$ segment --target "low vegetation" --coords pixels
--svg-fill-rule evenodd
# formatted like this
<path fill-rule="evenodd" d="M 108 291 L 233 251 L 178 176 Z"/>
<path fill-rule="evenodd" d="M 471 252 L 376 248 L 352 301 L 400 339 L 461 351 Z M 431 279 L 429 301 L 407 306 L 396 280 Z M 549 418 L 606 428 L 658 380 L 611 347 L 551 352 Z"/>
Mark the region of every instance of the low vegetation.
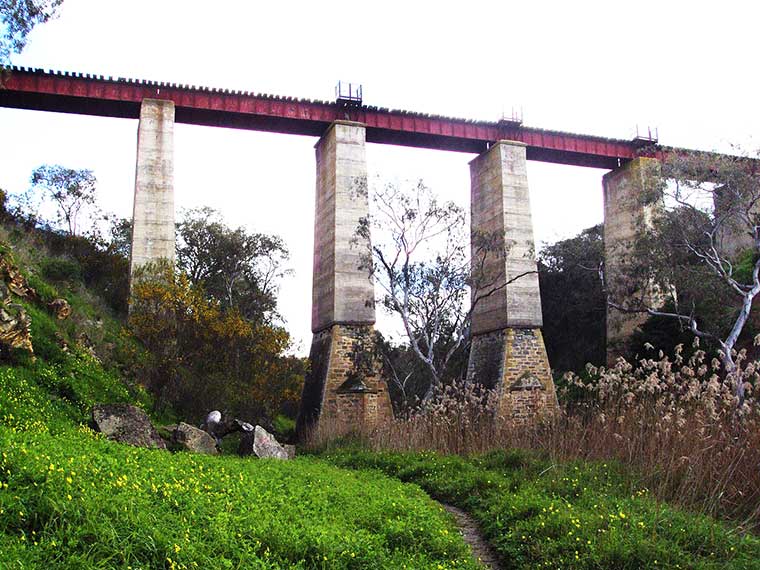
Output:
<path fill-rule="evenodd" d="M 43 430 L 26 432 L 0 427 L 0 485 L 0 567 L 5 568 L 269 568 L 475 568 L 467 549 L 447 514 L 415 486 L 406 485 L 374 472 L 351 472 L 333 467 L 318 459 L 301 458 L 289 462 L 211 457 L 133 448 L 106 441 L 84 428 L 51 436 Z"/>
<path fill-rule="evenodd" d="M 376 452 L 346 448 L 331 451 L 327 456 L 335 465 L 360 469 L 372 468 L 405 481 L 417 484 L 436 498 L 464 509 L 475 517 L 487 538 L 502 559 L 504 568 L 526 569 L 543 568 L 570 569 L 629 569 L 652 568 L 728 569 L 757 568 L 760 560 L 760 539 L 735 533 L 708 517 L 684 512 L 660 503 L 619 463 L 591 462 L 554 462 L 532 453 L 498 451 L 470 458 L 426 452 L 408 453 Z"/>

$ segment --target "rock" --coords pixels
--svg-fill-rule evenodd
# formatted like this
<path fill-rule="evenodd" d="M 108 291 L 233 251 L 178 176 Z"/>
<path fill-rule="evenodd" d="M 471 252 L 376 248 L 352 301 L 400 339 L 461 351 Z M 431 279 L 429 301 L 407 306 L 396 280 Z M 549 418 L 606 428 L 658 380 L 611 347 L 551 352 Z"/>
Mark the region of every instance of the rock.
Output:
<path fill-rule="evenodd" d="M 176 444 L 179 448 L 186 451 L 216 455 L 218 452 L 215 439 L 205 431 L 183 422 L 180 422 L 174 429 L 172 433 L 172 442 Z"/>
<path fill-rule="evenodd" d="M 269 433 L 263 428 L 257 425 L 254 430 L 253 443 L 252 449 L 254 454 L 261 459 L 266 458 L 289 459 L 288 454 L 284 448 L 277 441 L 273 435 Z"/>
<path fill-rule="evenodd" d="M 233 420 L 234 431 L 251 432 L 255 429 L 253 425 L 247 422 L 242 421 L 238 419 Z"/>
<path fill-rule="evenodd" d="M 292 459 L 295 455 L 295 446 L 287 445 L 283 446 L 278 443 L 275 437 L 260 426 L 257 425 L 252 431 L 243 431 L 238 448 L 238 455 L 245 456 L 255 455 L 261 458 L 273 457 L 281 459 Z"/>
<path fill-rule="evenodd" d="M 8 289 L 14 294 L 25 299 L 35 301 L 38 297 L 36 291 L 28 285 L 26 278 L 22 275 L 18 268 L 13 264 L 7 256 L 3 256 L 0 260 L 0 278 L 6 284 Z"/>
<path fill-rule="evenodd" d="M 146 413 L 141 409 L 131 405 L 119 403 L 117 404 L 98 404 L 93 407 L 92 416 L 96 429 L 112 440 L 140 447 L 166 449 L 165 443 L 151 423 Z"/>
<path fill-rule="evenodd" d="M 7 297 L 4 303 L 0 304 L 0 344 L 4 345 L 12 349 L 21 349 L 33 354 L 31 334 L 31 320 L 21 305 L 13 304 L 6 302 L 11 299 Z"/>
<path fill-rule="evenodd" d="M 51 302 L 47 305 L 48 309 L 55 315 L 58 320 L 64 320 L 68 318 L 71 314 L 72 310 L 70 305 L 66 299 L 61 298 L 57 298 Z"/>

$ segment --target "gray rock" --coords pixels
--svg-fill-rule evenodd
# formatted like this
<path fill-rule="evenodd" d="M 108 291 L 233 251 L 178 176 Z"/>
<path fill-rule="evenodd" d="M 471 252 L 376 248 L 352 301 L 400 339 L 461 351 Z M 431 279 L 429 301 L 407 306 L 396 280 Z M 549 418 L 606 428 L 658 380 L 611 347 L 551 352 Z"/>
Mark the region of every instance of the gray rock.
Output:
<path fill-rule="evenodd" d="M 281 445 L 285 450 L 287 454 L 288 459 L 291 459 L 295 458 L 296 454 L 296 449 L 295 445 L 285 444 Z"/>
<path fill-rule="evenodd" d="M 92 418 L 96 429 L 112 440 L 140 447 L 166 449 L 165 443 L 151 423 L 146 413 L 141 409 L 131 405 L 130 404 L 98 404 L 93 407 Z"/>
<path fill-rule="evenodd" d="M 254 430 L 253 445 L 253 453 L 260 458 L 266 458 L 289 459 L 288 454 L 272 434 L 268 433 L 265 429 L 257 425 Z"/>
<path fill-rule="evenodd" d="M 216 446 L 216 442 L 214 438 L 206 432 L 184 422 L 180 422 L 172 431 L 172 442 L 180 449 L 191 452 L 198 453 L 202 453 L 214 455 L 218 454 L 218 450 Z"/>

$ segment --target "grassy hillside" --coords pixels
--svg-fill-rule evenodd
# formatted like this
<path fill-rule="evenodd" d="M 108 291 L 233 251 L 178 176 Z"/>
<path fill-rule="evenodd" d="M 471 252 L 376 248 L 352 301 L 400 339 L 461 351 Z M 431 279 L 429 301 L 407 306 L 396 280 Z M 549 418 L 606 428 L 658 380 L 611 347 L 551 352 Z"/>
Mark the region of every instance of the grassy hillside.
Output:
<path fill-rule="evenodd" d="M 97 402 L 129 401 L 150 411 L 151 400 L 144 390 L 123 378 L 140 351 L 110 311 L 83 287 L 70 260 L 53 257 L 21 240 L 14 251 L 3 244 L 0 255 L 12 256 L 39 295 L 37 300 L 16 298 L 30 316 L 34 358 L 19 349 L 8 354 L 0 372 L 0 568 L 425 568 L 475 568 L 450 516 L 417 487 L 404 484 L 374 472 L 347 471 L 310 457 L 288 462 L 203 456 L 139 449 L 107 441 L 87 427 L 91 406 Z M 71 318 L 56 320 L 45 304 L 62 295 L 74 308 Z"/>

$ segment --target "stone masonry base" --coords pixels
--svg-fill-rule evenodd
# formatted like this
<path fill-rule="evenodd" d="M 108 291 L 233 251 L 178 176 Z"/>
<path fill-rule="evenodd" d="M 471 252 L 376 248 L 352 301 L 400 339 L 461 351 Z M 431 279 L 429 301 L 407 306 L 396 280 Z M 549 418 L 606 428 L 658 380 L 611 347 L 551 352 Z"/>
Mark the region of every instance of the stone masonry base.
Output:
<path fill-rule="evenodd" d="M 386 383 L 380 376 L 380 365 L 372 350 L 374 331 L 372 325 L 352 325 L 336 324 L 324 330 L 314 334 L 310 354 L 311 369 L 305 381 L 297 424 L 299 438 L 306 436 L 308 431 L 315 429 L 318 423 L 331 422 L 331 429 L 341 433 L 369 428 L 392 420 L 393 414 Z"/>
<path fill-rule="evenodd" d="M 508 328 L 474 336 L 468 366 L 468 380 L 478 383 L 488 388 L 497 390 L 499 397 L 498 415 L 506 420 L 518 423 L 526 423 L 541 416 L 553 414 L 558 408 L 556 393 L 540 328 Z"/>

